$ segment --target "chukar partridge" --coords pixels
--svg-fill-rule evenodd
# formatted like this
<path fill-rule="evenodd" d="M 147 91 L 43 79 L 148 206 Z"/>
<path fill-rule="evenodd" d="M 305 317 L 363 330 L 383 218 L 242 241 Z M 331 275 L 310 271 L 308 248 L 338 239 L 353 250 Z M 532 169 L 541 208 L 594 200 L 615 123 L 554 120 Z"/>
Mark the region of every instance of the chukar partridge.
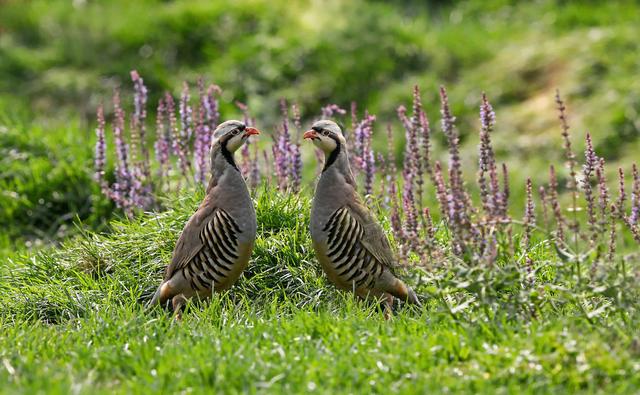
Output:
<path fill-rule="evenodd" d="M 166 269 L 164 278 L 149 305 L 159 304 L 165 307 L 171 299 L 173 309 L 179 319 L 181 308 L 188 299 L 193 297 L 208 298 L 213 292 L 229 288 L 239 277 L 247 265 L 253 249 L 257 228 L 255 211 L 245 182 L 234 160 L 233 154 L 250 136 L 259 134 L 258 130 L 235 120 L 229 120 L 219 125 L 214 132 L 210 153 L 211 157 L 211 177 L 206 190 L 206 197 L 186 224 L 176 244 L 170 265 Z"/>
<path fill-rule="evenodd" d="M 360 297 L 384 298 L 386 318 L 390 313 L 394 297 L 420 306 L 420 302 L 413 290 L 395 276 L 393 271 L 396 261 L 388 240 L 379 224 L 363 203 L 356 190 L 356 182 L 350 170 L 346 141 L 339 126 L 335 122 L 328 120 L 320 120 L 313 124 L 312 129 L 304 133 L 304 139 L 309 139 L 325 153 L 325 163 L 313 197 L 310 224 L 310 231 L 316 256 L 329 279 L 339 288 L 353 291 Z"/>

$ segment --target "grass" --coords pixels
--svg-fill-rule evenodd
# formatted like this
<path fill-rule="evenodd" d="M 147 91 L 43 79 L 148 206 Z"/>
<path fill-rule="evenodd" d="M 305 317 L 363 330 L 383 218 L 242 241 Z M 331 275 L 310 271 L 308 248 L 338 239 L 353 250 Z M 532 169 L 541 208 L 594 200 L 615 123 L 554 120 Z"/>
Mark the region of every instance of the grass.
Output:
<path fill-rule="evenodd" d="M 511 168 L 512 202 L 523 202 L 523 180 L 530 175 L 537 186 L 546 181 L 548 164 L 563 161 L 553 96 L 559 87 L 568 104 L 575 152 L 581 152 L 586 131 L 593 135 L 597 153 L 607 159 L 607 179 L 613 182 L 618 164 L 628 170 L 640 145 L 638 92 L 638 6 L 634 1 L 560 2 L 461 1 L 445 5 L 431 1 L 429 9 L 414 1 L 346 1 L 293 3 L 285 1 L 106 2 L 32 1 L 7 1 L 0 8 L 0 225 L 0 393 L 188 393 L 192 392 L 267 393 L 640 393 L 639 276 L 637 244 L 623 231 L 615 261 L 583 268 L 582 278 L 574 274 L 575 264 L 559 260 L 545 231 L 536 231 L 531 250 L 497 257 L 495 266 L 470 266 L 452 258 L 409 267 L 401 273 L 424 299 L 424 310 L 398 308 L 393 320 L 385 323 L 376 303 L 364 303 L 331 287 L 312 254 L 308 231 L 309 189 L 297 196 L 284 196 L 266 187 L 255 195 L 260 233 L 249 269 L 230 291 L 207 302 L 192 305 L 179 325 L 162 311 L 145 311 L 143 305 L 159 282 L 179 233 L 202 197 L 202 191 L 167 197 L 162 213 L 148 213 L 132 219 L 119 218 L 91 178 L 95 107 L 109 98 L 114 87 L 128 87 L 129 70 L 139 69 L 151 91 L 149 113 L 164 88 L 177 94 L 181 82 L 202 75 L 222 86 L 221 117 L 239 117 L 234 101 L 246 101 L 265 132 L 278 123 L 278 99 L 300 102 L 305 121 L 317 116 L 319 106 L 334 101 L 347 109 L 352 99 L 378 116 L 373 148 L 385 152 L 384 126 L 391 120 L 398 131 L 395 107 L 410 103 L 411 85 L 419 83 L 434 133 L 434 158 L 447 162 L 444 138 L 438 127 L 437 85 L 446 83 L 460 131 L 465 176 L 474 178 L 480 92 L 486 91 L 498 114 L 494 140 L 496 155 Z M 437 240 L 446 252 L 450 243 L 448 230 L 439 224 Z M 522 263 L 527 253 L 534 262 L 535 287 Z M 315 163 L 309 150 L 304 179 L 311 180 Z M 124 103 L 130 103 L 131 91 L 123 88 Z M 566 172 L 559 172 L 561 187 L 566 183 Z M 523 208 L 515 206 L 513 214 L 519 218 Z"/>
<path fill-rule="evenodd" d="M 549 261 L 549 247 L 542 239 L 535 246 L 536 261 L 547 269 L 539 271 L 540 302 L 524 289 L 508 261 L 494 268 L 468 267 L 454 262 L 444 270 L 435 267 L 426 272 L 413 266 L 403 273 L 425 299 L 424 310 L 399 307 L 394 319 L 385 323 L 376 303 L 363 303 L 329 285 L 313 256 L 308 232 L 309 192 L 294 196 L 282 195 L 264 186 L 255 197 L 259 228 L 254 256 L 246 273 L 232 289 L 209 302 L 191 304 L 182 323 L 173 322 L 169 314 L 158 310 L 145 311 L 143 304 L 157 285 L 181 228 L 202 197 L 202 191 L 167 200 L 167 212 L 114 221 L 108 235 L 86 231 L 57 248 L 15 258 L 2 268 L 0 286 L 0 382 L 5 393 L 187 393 L 191 392 L 344 393 L 363 392 L 438 393 L 455 392 L 590 393 L 631 393 L 640 389 L 639 339 L 633 329 L 638 325 L 637 284 L 621 282 L 617 286 L 631 302 L 628 306 L 602 291 L 593 291 L 570 282 Z M 483 272 L 486 286 L 502 289 L 494 293 L 470 282 Z M 541 313 L 532 316 L 519 300 L 523 294 Z M 605 298 L 608 306 L 598 311 L 598 297 Z M 437 233 L 440 242 L 447 243 L 445 231 Z"/>
<path fill-rule="evenodd" d="M 496 324 L 472 327 L 459 327 L 451 318 L 433 317 L 428 313 L 401 312 L 392 322 L 384 322 L 378 313 L 344 296 L 319 311 L 297 308 L 280 301 L 256 308 L 248 299 L 232 302 L 228 296 L 212 302 L 202 310 L 191 311 L 180 325 L 174 325 L 168 317 L 154 317 L 143 313 L 134 300 L 121 300 L 122 306 L 111 305 L 91 312 L 85 317 L 54 326 L 37 323 L 21 323 L 6 331 L 2 341 L 4 369 L 1 374 L 7 393 L 43 391 L 49 393 L 174 393 L 182 392 L 251 393 L 351 393 L 356 392 L 389 393 L 503 392 L 534 393 L 633 393 L 639 389 L 637 344 L 623 333 L 610 333 L 571 319 L 559 319 L 548 322 Z"/>

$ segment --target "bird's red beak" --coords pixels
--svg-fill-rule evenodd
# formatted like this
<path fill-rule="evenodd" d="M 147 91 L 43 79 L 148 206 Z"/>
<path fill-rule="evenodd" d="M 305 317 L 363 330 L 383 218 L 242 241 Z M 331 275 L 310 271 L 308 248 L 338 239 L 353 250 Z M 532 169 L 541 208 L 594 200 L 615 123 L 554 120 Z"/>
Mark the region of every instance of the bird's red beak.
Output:
<path fill-rule="evenodd" d="M 309 130 L 305 132 L 303 136 L 304 139 L 313 139 L 317 137 L 317 135 L 316 131 L 312 130 Z"/>
<path fill-rule="evenodd" d="M 245 130 L 244 134 L 247 138 L 248 137 L 252 135 L 259 135 L 260 133 L 261 132 L 257 129 L 252 127 L 247 127 Z"/>

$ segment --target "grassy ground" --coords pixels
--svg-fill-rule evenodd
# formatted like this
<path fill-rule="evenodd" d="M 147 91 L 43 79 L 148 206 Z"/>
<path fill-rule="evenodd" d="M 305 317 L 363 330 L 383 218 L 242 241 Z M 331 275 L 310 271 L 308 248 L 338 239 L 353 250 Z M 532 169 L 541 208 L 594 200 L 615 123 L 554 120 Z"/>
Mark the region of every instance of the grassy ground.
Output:
<path fill-rule="evenodd" d="M 590 268 L 590 281 L 577 280 L 568 263 L 558 261 L 546 234 L 538 232 L 529 255 L 535 263 L 536 287 L 531 287 L 522 268 L 523 250 L 493 267 L 469 267 L 454 260 L 405 269 L 405 277 L 425 299 L 424 310 L 399 308 L 393 321 L 384 322 L 376 305 L 359 302 L 329 286 L 313 257 L 308 232 L 309 190 L 294 198 L 264 189 L 257 194 L 259 237 L 251 265 L 234 289 L 208 303 L 192 306 L 179 326 L 161 311 L 144 312 L 143 305 L 157 285 L 179 233 L 203 193 L 166 198 L 167 211 L 119 220 L 91 177 L 95 106 L 108 100 L 114 87 L 122 87 L 124 100 L 130 105 L 129 70 L 139 69 L 151 91 L 150 109 L 165 88 L 177 94 L 184 79 L 193 83 L 199 74 L 223 86 L 222 118 L 239 117 L 234 101 L 247 102 L 265 132 L 275 128 L 280 97 L 301 103 L 305 122 L 319 114 L 318 107 L 333 101 L 347 108 L 351 100 L 379 115 L 374 135 L 374 149 L 385 152 L 384 126 L 390 121 L 400 131 L 394 112 L 399 104 L 409 105 L 412 84 L 419 83 L 434 132 L 434 159 L 447 160 L 445 142 L 439 127 L 437 85 L 446 83 L 461 134 L 465 177 L 475 177 L 479 93 L 486 90 L 498 114 L 493 140 L 498 159 L 511 167 L 513 206 L 520 218 L 526 176 L 539 186 L 547 177 L 547 164 L 563 162 L 553 97 L 556 87 L 566 96 L 576 152 L 582 150 L 584 133 L 592 133 L 597 153 L 606 159 L 608 172 L 622 164 L 627 173 L 640 147 L 638 54 L 639 15 L 637 2 L 478 1 L 432 2 L 427 10 L 418 1 L 362 1 L 300 2 L 281 1 L 171 2 L 9 0 L 0 3 L 0 229 L 0 393 L 142 393 L 237 392 L 336 393 L 341 392 L 640 393 L 639 299 L 637 246 L 627 234 L 620 237 L 616 261 Z M 305 151 L 305 182 L 310 186 L 315 165 L 310 148 Z M 438 240 L 448 246 L 446 229 L 440 228 Z M 561 190 L 567 171 L 559 171 Z"/>
<path fill-rule="evenodd" d="M 480 303 L 473 300 L 482 297 L 469 284 L 450 289 L 418 268 L 410 268 L 403 273 L 425 299 L 424 310 L 399 307 L 395 317 L 386 323 L 376 304 L 362 303 L 328 285 L 309 249 L 307 192 L 297 198 L 262 189 L 257 198 L 259 233 L 252 264 L 236 286 L 211 302 L 191 305 L 180 324 L 163 311 L 144 311 L 143 304 L 157 285 L 183 223 L 191 215 L 202 193 L 169 201 L 169 211 L 114 223 L 110 234 L 86 232 L 58 248 L 15 259 L 1 270 L 0 296 L 0 389 L 6 393 L 182 393 L 210 391 L 222 392 L 317 393 L 399 392 L 404 393 L 498 392 L 539 393 L 577 392 L 588 393 L 633 393 L 640 390 L 640 347 L 636 329 L 639 319 L 636 306 L 611 305 L 604 309 L 579 309 L 578 305 L 598 295 L 575 288 L 568 290 L 586 298 L 573 300 L 562 291 L 564 278 L 540 273 L 540 290 L 546 294 L 534 304 L 540 315 L 526 313 L 516 301 L 523 288 L 517 279 L 505 285 L 497 280 L 489 285 L 503 288 L 492 305 L 490 295 Z M 475 277 L 468 268 L 448 268 L 447 273 L 456 273 L 454 281 L 465 282 Z M 637 301 L 638 287 L 623 283 L 618 288 Z M 542 241 L 535 250 L 542 265 L 550 254 Z M 509 263 L 503 263 L 501 268 L 480 268 L 482 273 L 508 271 Z"/>

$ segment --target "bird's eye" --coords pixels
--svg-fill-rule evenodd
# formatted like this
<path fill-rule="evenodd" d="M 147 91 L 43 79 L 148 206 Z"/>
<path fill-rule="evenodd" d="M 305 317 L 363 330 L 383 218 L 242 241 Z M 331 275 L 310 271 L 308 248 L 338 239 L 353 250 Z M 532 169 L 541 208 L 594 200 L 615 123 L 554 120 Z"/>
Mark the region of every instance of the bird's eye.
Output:
<path fill-rule="evenodd" d="M 329 136 L 329 131 L 325 130 L 322 130 L 321 134 L 324 136 Z"/>
<path fill-rule="evenodd" d="M 232 135 L 234 135 L 234 136 L 238 134 L 240 131 L 240 130 L 241 129 L 237 128 L 232 131 Z"/>

